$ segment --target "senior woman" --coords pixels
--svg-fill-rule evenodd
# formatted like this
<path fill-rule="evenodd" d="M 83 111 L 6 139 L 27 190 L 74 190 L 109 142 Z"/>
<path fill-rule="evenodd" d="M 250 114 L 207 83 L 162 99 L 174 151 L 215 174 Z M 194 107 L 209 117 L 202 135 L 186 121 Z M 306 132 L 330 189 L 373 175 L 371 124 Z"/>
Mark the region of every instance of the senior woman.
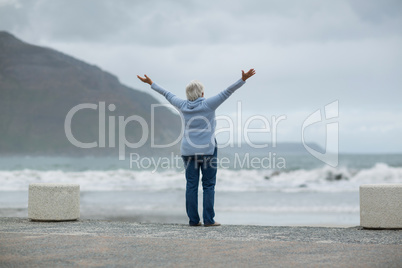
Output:
<path fill-rule="evenodd" d="M 202 174 L 203 200 L 203 218 L 204 226 L 220 226 L 220 223 L 214 221 L 214 201 L 217 167 L 217 146 L 215 138 L 215 110 L 234 92 L 244 84 L 246 80 L 255 74 L 255 70 L 251 69 L 247 72 L 242 71 L 242 78 L 215 96 L 208 98 L 204 98 L 204 87 L 199 81 L 195 80 L 191 81 L 186 87 L 186 92 L 187 100 L 181 99 L 152 81 L 146 74 L 144 77 L 137 76 L 141 81 L 150 85 L 152 89 L 163 95 L 168 101 L 180 111 L 184 118 L 185 127 L 181 145 L 181 154 L 185 165 L 186 187 L 186 208 L 190 226 L 201 226 L 200 218 L 198 212 L 198 190 L 200 170 Z"/>

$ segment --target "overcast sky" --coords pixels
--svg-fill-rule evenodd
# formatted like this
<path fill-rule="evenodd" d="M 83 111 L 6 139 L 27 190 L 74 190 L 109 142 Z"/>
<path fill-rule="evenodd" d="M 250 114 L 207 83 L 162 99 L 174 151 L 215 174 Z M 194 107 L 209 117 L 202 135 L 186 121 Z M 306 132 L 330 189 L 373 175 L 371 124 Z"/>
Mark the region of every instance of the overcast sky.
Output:
<path fill-rule="evenodd" d="M 277 126 L 277 141 L 301 141 L 302 123 L 315 111 L 334 101 L 339 101 L 339 117 L 330 122 L 339 122 L 339 147 L 341 152 L 402 152 L 402 0 L 368 0 L 266 1 L 241 0 L 223 1 L 180 1 L 150 0 L 144 1 L 68 0 L 0 0 L 0 30 L 6 30 L 27 42 L 53 48 L 95 65 L 118 76 L 121 82 L 131 87 L 149 92 L 165 103 L 163 99 L 136 78 L 136 74 L 148 74 L 153 80 L 179 96 L 185 98 L 184 88 L 191 79 L 198 79 L 204 83 L 206 97 L 216 94 L 241 77 L 241 69 L 256 68 L 257 74 L 251 79 L 217 110 L 217 115 L 228 115 L 236 118 L 237 102 L 241 100 L 243 121 L 254 115 L 261 115 L 269 120 L 272 126 L 271 116 L 287 116 Z M 306 140 L 325 144 L 325 121 L 305 128 Z M 266 133 L 255 135 L 256 139 L 272 142 L 272 134 Z M 252 126 L 257 127 L 262 126 L 262 121 L 255 120 Z"/>

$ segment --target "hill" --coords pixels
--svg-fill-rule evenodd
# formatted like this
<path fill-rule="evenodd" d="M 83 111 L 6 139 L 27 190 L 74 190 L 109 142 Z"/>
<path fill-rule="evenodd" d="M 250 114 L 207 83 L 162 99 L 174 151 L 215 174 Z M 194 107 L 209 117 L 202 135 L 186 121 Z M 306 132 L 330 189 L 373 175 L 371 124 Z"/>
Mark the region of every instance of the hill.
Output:
<path fill-rule="evenodd" d="M 134 115 L 139 116 L 149 124 L 151 120 L 151 105 L 160 103 L 149 94 L 128 87 L 120 83 L 117 77 L 99 68 L 52 49 L 28 44 L 5 32 L 0 32 L 0 155 L 104 155 L 117 153 L 119 129 L 118 124 L 120 116 L 124 119 Z M 175 140 L 180 133 L 180 117 L 164 107 L 155 110 L 154 139 L 155 144 L 166 144 Z M 97 147 L 89 149 L 78 148 L 69 142 L 66 136 L 64 125 L 67 113 L 74 107 L 86 103 L 96 105 L 96 109 L 81 109 L 72 118 L 71 128 L 73 136 L 82 143 L 99 142 Z M 138 122 L 133 121 L 127 124 L 125 134 L 127 140 L 133 143 L 139 142 L 143 136 L 143 129 Z M 105 105 L 105 131 L 100 133 L 105 133 L 105 147 L 101 148 L 99 128 L 102 124 L 99 120 L 99 111 L 103 101 Z M 151 131 L 150 126 L 145 145 L 135 149 L 127 148 L 127 153 L 136 152 L 146 155 L 153 154 L 150 144 Z M 111 137 L 114 137 L 115 147 L 110 146 L 114 143 L 109 141 L 109 117 L 114 117 L 115 127 L 111 124 Z M 178 153 L 179 144 L 164 150 L 165 154 L 171 151 Z M 115 105 L 115 111 L 107 109 L 111 103 Z M 157 149 L 159 154 L 162 149 Z"/>

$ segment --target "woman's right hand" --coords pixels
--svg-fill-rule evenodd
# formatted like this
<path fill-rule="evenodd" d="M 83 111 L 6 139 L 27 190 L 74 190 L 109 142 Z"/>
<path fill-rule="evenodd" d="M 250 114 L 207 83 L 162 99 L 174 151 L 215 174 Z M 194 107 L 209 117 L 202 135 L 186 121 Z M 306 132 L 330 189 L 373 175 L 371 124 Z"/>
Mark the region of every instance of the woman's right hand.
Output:
<path fill-rule="evenodd" d="M 246 74 L 242 69 L 242 80 L 245 81 L 256 73 L 254 69 L 250 69 Z"/>
<path fill-rule="evenodd" d="M 146 78 L 142 77 L 141 78 L 138 74 L 137 76 L 142 82 L 147 83 L 150 85 L 152 85 L 153 82 L 152 81 L 146 74 L 144 75 L 145 77 Z"/>

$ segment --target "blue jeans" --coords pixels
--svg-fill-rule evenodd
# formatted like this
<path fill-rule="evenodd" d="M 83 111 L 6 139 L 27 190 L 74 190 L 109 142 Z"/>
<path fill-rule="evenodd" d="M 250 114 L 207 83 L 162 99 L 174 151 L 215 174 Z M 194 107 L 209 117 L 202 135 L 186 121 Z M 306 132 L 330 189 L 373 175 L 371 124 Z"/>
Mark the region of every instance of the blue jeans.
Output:
<path fill-rule="evenodd" d="M 196 225 L 201 221 L 198 212 L 198 189 L 200 174 L 200 169 L 202 174 L 203 200 L 203 218 L 204 224 L 211 224 L 215 223 L 214 218 L 215 214 L 214 209 L 214 201 L 217 167 L 217 148 L 216 146 L 213 155 L 182 156 L 186 171 L 185 173 L 186 177 L 186 209 L 190 225 Z"/>

